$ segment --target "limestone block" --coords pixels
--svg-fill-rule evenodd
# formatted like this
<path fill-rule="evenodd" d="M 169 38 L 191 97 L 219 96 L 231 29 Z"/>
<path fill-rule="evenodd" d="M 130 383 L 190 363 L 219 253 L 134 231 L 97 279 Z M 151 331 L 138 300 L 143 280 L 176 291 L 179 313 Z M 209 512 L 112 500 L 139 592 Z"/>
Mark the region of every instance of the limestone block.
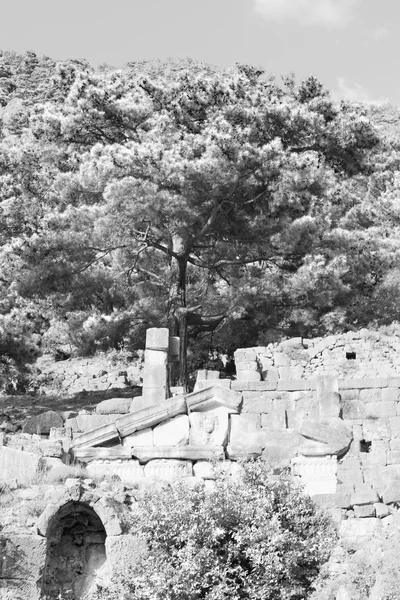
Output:
<path fill-rule="evenodd" d="M 229 390 L 231 389 L 231 383 L 232 383 L 230 379 L 213 379 L 212 381 L 212 385 L 215 385 L 219 387 L 225 388 Z M 197 381 L 195 386 L 194 387 L 193 391 L 195 392 L 199 392 L 200 390 L 204 390 L 210 387 L 211 380 L 207 379 Z M 181 392 L 183 395 L 183 388 Z"/>
<path fill-rule="evenodd" d="M 385 402 L 399 402 L 400 400 L 400 391 L 399 387 L 389 387 L 387 388 L 383 388 L 382 391 L 382 401 Z"/>
<path fill-rule="evenodd" d="M 246 390 L 259 391 L 271 391 L 277 389 L 277 381 L 265 381 L 251 382 L 231 381 L 231 389 L 235 391 L 242 391 Z"/>
<path fill-rule="evenodd" d="M 229 444 L 233 447 L 246 449 L 247 447 L 258 446 L 265 447 L 266 432 L 258 428 L 253 420 L 244 415 L 236 415 L 232 414 L 230 418 Z"/>
<path fill-rule="evenodd" d="M 100 402 L 96 407 L 96 412 L 103 415 L 114 414 L 124 414 L 129 413 L 132 400 L 131 398 L 113 398 Z"/>
<path fill-rule="evenodd" d="M 400 480 L 394 480 L 383 490 L 382 495 L 382 500 L 385 504 L 389 504 L 400 501 Z"/>
<path fill-rule="evenodd" d="M 394 438 L 390 440 L 389 445 L 389 450 L 395 452 L 400 451 L 400 438 Z"/>
<path fill-rule="evenodd" d="M 119 434 L 117 429 L 114 423 L 110 423 L 92 430 L 77 436 L 73 440 L 71 446 L 73 448 L 84 447 L 89 447 L 98 446 L 101 444 L 112 442 L 119 443 Z"/>
<path fill-rule="evenodd" d="M 376 513 L 374 505 L 368 504 L 370 505 L 358 505 L 354 506 L 354 514 L 356 518 L 366 518 L 375 517 Z"/>
<path fill-rule="evenodd" d="M 186 415 L 179 415 L 161 423 L 154 428 L 153 433 L 153 444 L 156 446 L 168 445 L 175 446 L 181 446 L 189 443 L 189 417 Z"/>
<path fill-rule="evenodd" d="M 277 388 L 278 390 L 287 391 L 297 391 L 308 390 L 312 389 L 312 383 L 304 379 L 291 379 L 287 380 L 279 380 Z"/>
<path fill-rule="evenodd" d="M 162 367 L 158 365 L 147 364 L 145 363 L 143 374 L 143 388 L 152 388 L 165 387 L 167 384 L 167 369 Z"/>
<path fill-rule="evenodd" d="M 371 467 L 375 465 L 386 466 L 387 464 L 387 454 L 385 451 L 381 451 L 375 450 L 372 446 L 372 450 L 368 453 L 363 453 L 359 456 L 361 456 L 363 468 L 366 467 Z"/>
<path fill-rule="evenodd" d="M 21 535 L 14 532 L 9 535 L 3 533 L 0 537 L 0 581 L 6 579 L 10 579 L 18 582 L 18 593 L 24 592 L 27 583 L 32 584 L 40 581 L 46 561 L 47 543 L 46 539 L 38 535 Z M 30 600 L 31 596 L 19 595 L 12 595 L 8 598 L 22 598 Z"/>
<path fill-rule="evenodd" d="M 138 396 L 133 399 L 131 403 L 129 413 L 136 413 L 158 403 L 159 393 L 157 390 L 154 400 L 151 394 L 147 394 L 146 397 Z"/>
<path fill-rule="evenodd" d="M 176 479 L 193 476 L 192 461 L 187 460 L 158 459 L 149 461 L 145 466 L 144 471 L 145 477 L 156 477 L 162 479 Z"/>
<path fill-rule="evenodd" d="M 200 460 L 193 464 L 193 472 L 194 476 L 204 479 L 216 479 L 218 473 L 222 473 L 229 476 L 232 472 L 232 465 L 235 465 L 237 463 L 233 463 L 229 460 L 221 460 L 216 464 L 209 461 L 204 460 Z"/>
<path fill-rule="evenodd" d="M 388 440 L 391 436 L 396 437 L 398 436 L 393 436 L 393 432 L 389 426 L 393 419 L 397 419 L 397 417 L 391 417 L 388 419 L 383 418 L 378 420 L 363 420 L 363 439 L 367 441 L 382 440 Z M 399 438 L 400 436 L 400 420 L 399 422 Z"/>
<path fill-rule="evenodd" d="M 237 381 L 254 382 L 261 381 L 261 374 L 255 369 L 253 370 L 248 369 L 244 370 L 237 370 L 236 374 L 237 380 Z"/>
<path fill-rule="evenodd" d="M 273 430 L 269 430 L 265 432 L 263 444 L 264 448 L 279 446 L 294 449 L 292 450 L 296 451 L 305 443 L 304 439 L 297 430 L 291 429 L 287 429 L 283 431 Z"/>
<path fill-rule="evenodd" d="M 337 464 L 336 457 L 310 457 L 300 456 L 292 459 L 292 474 L 301 478 L 307 492 L 311 496 L 323 494 L 336 494 L 336 480 Z"/>
<path fill-rule="evenodd" d="M 146 332 L 146 350 L 163 350 L 167 352 L 169 348 L 169 332 L 168 328 L 149 328 Z"/>
<path fill-rule="evenodd" d="M 376 537 L 382 529 L 382 523 L 381 519 L 376 518 L 360 519 L 356 519 L 348 519 L 341 522 L 339 528 L 339 535 L 342 543 L 346 549 L 355 550 L 364 546 L 367 541 Z"/>
<path fill-rule="evenodd" d="M 342 417 L 345 419 L 360 419 L 365 418 L 366 414 L 365 404 L 361 400 L 359 397 L 359 390 L 344 390 L 340 392 L 341 399 L 342 413 Z"/>
<path fill-rule="evenodd" d="M 81 462 L 88 463 L 94 460 L 99 460 L 101 459 L 111 461 L 115 461 L 125 459 L 130 459 L 132 456 L 131 448 L 121 447 L 77 447 L 73 448 L 73 457 Z"/>
<path fill-rule="evenodd" d="M 303 373 L 304 369 L 300 366 L 294 366 L 296 367 L 290 366 L 283 366 L 278 368 L 279 375 L 279 379 L 286 380 L 301 380 Z"/>
<path fill-rule="evenodd" d="M 153 428 L 148 428 L 138 431 L 122 439 L 122 446 L 131 448 L 135 446 L 137 447 L 144 446 L 153 446 Z"/>
<path fill-rule="evenodd" d="M 93 460 L 87 465 L 86 469 L 90 477 L 106 477 L 108 478 L 114 475 L 118 475 L 122 482 L 129 483 L 134 483 L 139 479 L 143 478 L 144 476 L 143 466 L 136 460 L 131 459 L 127 460 L 117 461 Z"/>
<path fill-rule="evenodd" d="M 106 425 L 110 423 L 110 419 L 109 415 L 91 414 L 78 414 L 76 420 L 78 431 L 83 432 L 89 431 Z"/>
<path fill-rule="evenodd" d="M 146 546 L 144 540 L 137 536 L 130 534 L 123 534 L 125 535 L 109 536 L 106 537 L 105 544 L 107 559 L 107 568 L 110 577 L 122 570 L 126 573 L 130 567 L 133 567 L 140 558 L 146 552 Z"/>
<path fill-rule="evenodd" d="M 351 496 L 351 505 L 362 505 L 373 504 L 379 501 L 378 495 L 375 489 L 370 488 L 366 483 L 364 486 L 359 486 L 357 490 Z"/>
<path fill-rule="evenodd" d="M 381 519 L 389 515 L 389 509 L 387 505 L 379 502 L 380 503 L 376 503 L 373 505 L 375 509 L 376 517 Z"/>
<path fill-rule="evenodd" d="M 319 420 L 323 421 L 326 420 L 339 417 L 341 408 L 338 381 L 337 376 L 326 374 L 316 375 L 316 397 L 319 408 Z"/>
<path fill-rule="evenodd" d="M 393 438 L 397 439 L 400 438 L 400 416 L 396 416 L 394 417 L 390 417 L 389 420 L 389 424 L 392 440 Z"/>
<path fill-rule="evenodd" d="M 190 425 L 190 445 L 203 445 L 226 446 L 228 439 L 229 415 L 228 410 L 223 407 L 205 412 L 194 412 L 189 415 Z"/>
<path fill-rule="evenodd" d="M 332 419 L 326 422 L 314 423 L 310 421 L 304 422 L 300 430 L 301 435 L 309 439 L 321 442 L 327 445 L 327 453 L 334 454 L 341 454 L 347 450 L 352 440 L 352 431 L 344 425 L 341 419 Z"/>
<path fill-rule="evenodd" d="M 271 394 L 266 393 L 260 394 L 254 391 L 254 397 L 253 395 L 249 397 L 245 392 L 243 395 L 243 404 L 241 412 L 242 414 L 249 413 L 271 413 L 272 409 L 272 399 Z"/>
<path fill-rule="evenodd" d="M 30 485 L 36 476 L 41 467 L 42 463 L 41 457 L 37 454 L 3 446 L 0 449 L 0 482 L 8 483 L 12 480 L 16 480 L 17 484 L 22 485 Z"/>
<path fill-rule="evenodd" d="M 340 386 L 343 389 L 361 389 L 359 390 L 370 388 L 383 388 L 387 387 L 388 383 L 388 377 L 383 377 L 381 378 L 377 377 L 375 378 L 349 379 L 345 379 L 341 381 Z"/>
<path fill-rule="evenodd" d="M 190 412 L 205 411 L 212 410 L 216 408 L 225 407 L 230 413 L 237 413 L 242 403 L 242 394 L 236 391 L 222 388 L 217 385 L 214 385 L 208 388 L 194 392 L 185 396 L 187 405 Z"/>
<path fill-rule="evenodd" d="M 212 382 L 213 384 L 215 379 L 216 380 L 220 379 L 220 372 L 218 371 L 208 369 L 204 369 L 202 370 L 198 370 L 197 373 L 197 378 L 196 382 L 203 381 L 213 380 Z"/>
<path fill-rule="evenodd" d="M 149 407 L 154 405 L 161 404 L 166 400 L 167 394 L 167 385 L 156 387 L 150 387 L 144 384 L 143 383 L 142 394 L 142 400 L 144 407 Z"/>
<path fill-rule="evenodd" d="M 396 464 L 400 464 L 400 451 L 389 451 L 387 454 L 387 464 L 390 465 Z"/>
<path fill-rule="evenodd" d="M 120 502 L 108 497 L 102 497 L 94 504 L 93 508 L 101 520 L 108 536 L 118 536 L 122 534 L 125 522 L 129 522 L 129 511 L 127 507 Z"/>
<path fill-rule="evenodd" d="M 231 460 L 235 461 L 250 460 L 255 459 L 260 457 L 262 453 L 262 445 L 252 445 L 244 447 L 242 446 L 236 447 L 228 443 L 226 450 L 226 456 Z"/>
<path fill-rule="evenodd" d="M 277 368 L 271 366 L 265 367 L 263 365 L 262 370 L 262 379 L 265 381 L 275 381 L 277 382 L 279 378 L 279 372 Z"/>
<path fill-rule="evenodd" d="M 286 367 L 290 366 L 290 358 L 287 354 L 278 352 L 273 355 L 274 366 L 277 367 Z"/>
<path fill-rule="evenodd" d="M 61 458 L 63 455 L 63 446 L 61 441 L 45 440 L 39 441 L 39 450 L 44 457 L 52 457 Z"/>
<path fill-rule="evenodd" d="M 187 412 L 185 398 L 180 396 L 176 396 L 160 404 L 149 407 L 138 412 L 129 414 L 119 418 L 115 423 L 121 437 L 121 439 L 137 431 L 156 425 L 162 421 Z"/>
<path fill-rule="evenodd" d="M 60 414 L 54 411 L 47 411 L 35 416 L 34 416 L 27 420 L 23 427 L 23 433 L 44 435 L 49 434 L 52 427 L 63 427 L 63 420 Z"/>
<path fill-rule="evenodd" d="M 382 399 L 382 394 L 383 390 L 380 388 L 372 388 L 368 389 L 363 389 L 359 390 L 359 396 L 360 400 L 364 403 L 375 402 L 380 402 Z"/>
<path fill-rule="evenodd" d="M 382 418 L 391 417 L 396 415 L 396 402 L 392 401 L 382 401 L 378 403 L 373 402 L 365 404 L 365 414 L 366 418 Z"/>
<path fill-rule="evenodd" d="M 142 463 L 150 461 L 154 459 L 170 459 L 193 460 L 220 460 L 225 458 L 224 450 L 222 446 L 203 446 L 188 445 L 184 446 L 175 446 L 177 447 L 167 446 L 137 447 L 131 448 L 132 456 L 138 459 Z"/>
<path fill-rule="evenodd" d="M 318 421 L 319 417 L 319 407 L 317 401 L 318 400 L 309 394 L 311 393 L 306 391 L 304 392 L 296 392 L 299 393 L 305 394 L 296 400 L 295 407 L 295 411 L 294 415 L 291 415 L 294 422 L 293 424 L 290 419 L 288 419 L 288 426 L 299 428 L 302 426 L 303 422 L 309 420 L 314 422 Z"/>

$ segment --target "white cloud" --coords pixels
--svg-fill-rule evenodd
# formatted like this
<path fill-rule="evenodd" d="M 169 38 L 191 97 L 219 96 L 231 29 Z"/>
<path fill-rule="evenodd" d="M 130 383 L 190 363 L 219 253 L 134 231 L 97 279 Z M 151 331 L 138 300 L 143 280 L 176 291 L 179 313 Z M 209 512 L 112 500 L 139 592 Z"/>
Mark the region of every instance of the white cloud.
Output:
<path fill-rule="evenodd" d="M 347 82 L 345 78 L 339 78 L 337 89 L 331 93 L 332 97 L 335 101 L 346 100 L 352 102 L 368 104 L 385 104 L 389 100 L 386 98 L 373 98 L 367 90 L 367 89 L 355 82 L 351 83 Z"/>
<path fill-rule="evenodd" d="M 305 25 L 346 26 L 352 19 L 356 5 L 362 0 L 256 0 L 255 11 L 265 18 L 280 21 L 289 19 L 296 20 Z"/>

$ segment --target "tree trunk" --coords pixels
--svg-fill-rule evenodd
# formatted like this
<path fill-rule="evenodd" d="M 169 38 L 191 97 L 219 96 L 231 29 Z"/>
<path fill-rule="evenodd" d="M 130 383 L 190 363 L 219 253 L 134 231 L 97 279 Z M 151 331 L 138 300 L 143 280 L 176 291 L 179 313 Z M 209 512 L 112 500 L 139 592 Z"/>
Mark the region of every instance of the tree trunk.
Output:
<path fill-rule="evenodd" d="M 172 248 L 174 255 L 171 259 L 171 282 L 169 302 L 169 325 L 170 335 L 178 336 L 180 340 L 179 365 L 170 368 L 170 385 L 179 385 L 183 386 L 186 392 L 188 383 L 187 358 L 187 307 L 186 296 L 187 258 L 188 254 L 185 236 L 180 233 L 173 236 L 172 241 Z"/>

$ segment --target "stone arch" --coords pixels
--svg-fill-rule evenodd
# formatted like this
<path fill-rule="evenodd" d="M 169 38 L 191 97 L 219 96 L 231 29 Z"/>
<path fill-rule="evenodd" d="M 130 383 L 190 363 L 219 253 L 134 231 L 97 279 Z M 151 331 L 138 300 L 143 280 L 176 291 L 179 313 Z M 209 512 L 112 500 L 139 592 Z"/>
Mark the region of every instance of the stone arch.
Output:
<path fill-rule="evenodd" d="M 60 507 L 49 506 L 41 516 L 43 529 L 38 525 L 39 533 L 47 537 L 47 551 L 46 562 L 42 582 L 42 590 L 48 598 L 57 598 L 61 596 L 70 600 L 79 600 L 87 593 L 106 561 L 106 543 L 107 532 L 104 524 L 97 512 L 89 503 L 76 500 L 70 500 Z"/>

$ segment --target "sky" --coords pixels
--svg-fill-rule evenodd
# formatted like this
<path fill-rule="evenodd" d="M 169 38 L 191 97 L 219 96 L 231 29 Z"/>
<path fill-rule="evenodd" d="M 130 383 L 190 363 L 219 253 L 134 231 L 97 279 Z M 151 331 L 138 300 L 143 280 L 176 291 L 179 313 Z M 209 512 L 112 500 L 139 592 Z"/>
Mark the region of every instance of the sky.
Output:
<path fill-rule="evenodd" d="M 191 58 L 222 67 L 234 66 L 236 62 L 263 67 L 267 73 L 279 76 L 294 73 L 298 81 L 312 73 L 318 77 L 335 98 L 374 103 L 388 102 L 400 106 L 399 62 L 400 50 L 400 2 L 393 0 L 107 0 L 13 0 L 3 5 L 0 27 L 0 49 L 21 52 L 28 50 L 60 60 L 71 58 L 85 58 L 94 66 L 105 63 L 118 67 L 132 61 L 173 57 Z"/>

